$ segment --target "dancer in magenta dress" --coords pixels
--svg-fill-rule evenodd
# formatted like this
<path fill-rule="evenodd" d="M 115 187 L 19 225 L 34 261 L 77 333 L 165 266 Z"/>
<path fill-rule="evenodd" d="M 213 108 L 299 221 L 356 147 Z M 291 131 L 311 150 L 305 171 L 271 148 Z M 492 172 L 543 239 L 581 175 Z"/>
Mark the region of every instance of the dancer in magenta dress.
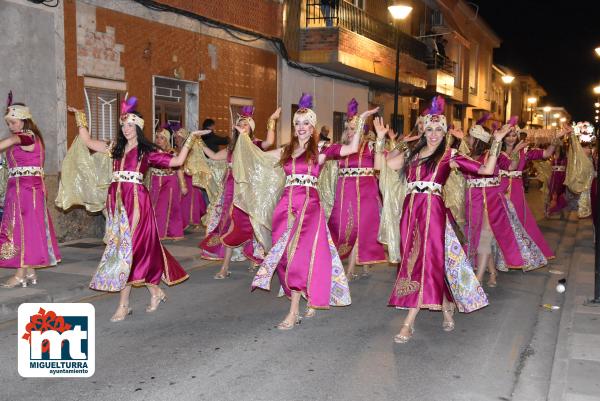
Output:
<path fill-rule="evenodd" d="M 181 184 L 181 212 L 184 229 L 188 229 L 195 232 L 200 231 L 202 224 L 202 217 L 206 214 L 207 206 L 204 198 L 202 194 L 201 188 L 193 185 L 193 179 L 186 163 L 183 167 L 183 176 L 184 180 Z M 175 142 L 178 150 L 180 150 L 188 137 L 189 133 L 186 129 L 179 127 L 173 128 L 175 135 Z"/>
<path fill-rule="evenodd" d="M 323 163 L 328 159 L 334 159 L 347 156 L 358 151 L 360 136 L 356 134 L 349 145 L 334 144 L 328 147 L 318 145 L 317 118 L 312 108 L 312 97 L 304 93 L 298 104 L 300 109 L 293 115 L 294 133 L 289 145 L 266 153 L 279 159 L 279 165 L 285 172 L 285 188 L 273 212 L 272 225 L 272 246 L 253 281 L 253 288 L 269 289 L 272 276 L 276 270 L 285 295 L 291 299 L 289 312 L 277 328 L 283 330 L 291 329 L 300 322 L 299 309 L 300 298 L 303 294 L 307 300 L 306 319 L 315 315 L 315 309 L 328 309 L 330 305 L 343 306 L 350 304 L 350 296 L 347 282 L 339 257 L 328 230 L 324 209 L 321 204 L 317 186 L 318 177 Z M 361 115 L 356 129 L 361 132 L 364 119 L 379 109 L 374 109 Z"/>
<path fill-rule="evenodd" d="M 29 284 L 37 284 L 37 276 L 32 268 L 55 266 L 61 259 L 54 230 L 46 202 L 46 190 L 43 178 L 43 169 L 45 154 L 44 144 L 39 130 L 33 121 L 29 108 L 23 104 L 12 102 L 12 93 L 11 91 L 5 117 L 6 122 L 11 133 L 9 137 L 0 141 L 0 152 L 6 152 L 8 176 L 4 207 L 4 212 L 0 228 L 0 267 L 17 269 L 14 276 L 1 286 L 10 288 L 18 286 L 25 287 Z"/>
<path fill-rule="evenodd" d="M 520 134 L 513 130 L 504 139 L 504 154 L 512 161 L 510 170 L 500 170 L 501 186 L 505 187 L 508 195 L 514 207 L 520 221 L 529 236 L 537 245 L 548 260 L 555 258 L 553 251 L 546 242 L 542 233 L 527 203 L 525 196 L 523 181 L 523 173 L 529 161 L 546 159 L 552 155 L 561 137 L 565 135 L 566 131 L 562 131 L 547 149 L 529 149 L 525 141 L 519 142 Z"/>
<path fill-rule="evenodd" d="M 486 270 L 490 269 L 490 277 L 488 283 L 489 287 L 496 287 L 496 268 L 505 271 L 509 268 L 527 271 L 547 265 L 547 260 L 541 251 L 528 235 L 517 217 L 511 202 L 505 197 L 506 187 L 501 184 L 499 173 L 500 169 L 509 170 L 511 166 L 511 161 L 506 155 L 501 153 L 498 158 L 496 169 L 490 177 L 484 177 L 470 173 L 464 175 L 467 180 L 465 233 L 467 238 L 467 252 L 473 265 L 477 267 L 477 278 L 481 282 Z M 489 157 L 489 143 L 491 136 L 480 124 L 475 124 L 469 131 L 468 139 L 472 158 L 482 163 Z M 491 264 L 493 254 L 496 258 L 496 265 Z M 511 124 L 512 130 L 515 124 Z"/>
<path fill-rule="evenodd" d="M 342 259 L 349 258 L 348 268 L 346 275 L 351 280 L 358 278 L 355 269 L 355 264 L 364 265 L 363 275 L 368 276 L 367 265 L 382 263 L 386 261 L 385 251 L 383 245 L 377 241 L 380 221 L 381 197 L 379 193 L 378 183 L 374 167 L 374 142 L 369 141 L 363 136 L 360 143 L 358 152 L 345 157 L 338 161 L 339 169 L 334 205 L 328 223 L 332 238 Z M 358 103 L 353 98 L 348 107 L 346 127 L 342 140 L 342 144 L 349 144 L 356 135 L 363 135 L 357 131 L 358 111 Z"/>
<path fill-rule="evenodd" d="M 567 155 L 566 144 L 562 144 L 557 146 L 551 161 L 552 168 L 552 172 L 548 186 L 549 192 L 546 211 L 546 216 L 549 217 L 553 215 L 560 214 L 568 205 L 566 197 L 566 187 L 564 183 L 566 177 Z"/>
<path fill-rule="evenodd" d="M 181 185 L 183 183 L 183 171 L 179 169 L 150 167 L 150 172 L 151 176 L 149 189 L 151 201 L 155 214 L 159 236 L 161 240 L 167 239 L 176 240 L 183 239 L 184 235 L 184 225 L 182 216 L 181 199 L 183 191 L 187 194 L 188 188 Z M 172 133 L 166 127 L 162 127 L 155 135 L 155 142 L 159 149 L 167 154 L 174 155 L 175 153 L 170 144 Z"/>
<path fill-rule="evenodd" d="M 107 245 L 98 268 L 91 281 L 90 288 L 102 291 L 120 292 L 120 303 L 111 319 L 114 322 L 123 320 L 133 311 L 129 306 L 129 297 L 132 286 L 146 286 L 151 294 L 151 299 L 146 311 L 151 312 L 156 311 L 160 303 L 166 301 L 166 296 L 159 286 L 162 279 L 167 285 L 174 285 L 186 280 L 188 276 L 182 267 L 161 244 L 149 193 L 143 183 L 143 176 L 150 167 L 165 168 L 176 168 L 183 164 L 196 136 L 190 136 L 179 154 L 175 156 L 158 150 L 155 146 L 146 139 L 143 132 L 144 120 L 135 110 L 137 99 L 131 98 L 122 104 L 121 126 L 115 142 L 109 145 L 102 141 L 92 139 L 88 131 L 85 113 L 69 106 L 69 111 L 74 112 L 79 130 L 79 138 L 90 150 L 109 154 L 113 161 L 113 178 L 109 188 L 106 207 L 107 213 L 107 230 L 106 237 Z"/>
<path fill-rule="evenodd" d="M 212 209 L 220 216 L 213 215 L 208 219 L 214 223 L 209 223 L 207 235 L 200 244 L 201 256 L 206 259 L 223 261 L 220 271 L 213 277 L 216 279 L 224 279 L 230 277 L 229 267 L 234 247 L 243 247 L 244 256 L 256 265 L 262 263 L 263 252 L 254 240 L 253 229 L 248 214 L 233 204 L 234 194 L 234 180 L 231 168 L 233 161 L 233 154 L 239 134 L 247 134 L 253 136 L 256 127 L 252 116 L 254 111 L 253 107 L 244 107 L 235 124 L 234 135 L 227 148 L 214 153 L 209 147 L 204 147 L 205 155 L 214 160 L 227 160 L 229 166 L 224 180 L 221 207 Z M 260 149 L 265 150 L 272 146 L 275 140 L 275 122 L 279 117 L 281 109 L 279 107 L 269 119 L 267 136 L 266 140 L 253 139 L 253 143 Z"/>
<path fill-rule="evenodd" d="M 400 331 L 393 339 L 398 343 L 405 343 L 412 338 L 415 319 L 420 309 L 442 310 L 444 317 L 442 326 L 445 331 L 452 331 L 455 326 L 453 318 L 454 307 L 453 296 L 456 303 L 460 295 L 467 303 L 468 309 L 458 310 L 469 312 L 487 305 L 487 298 L 474 276 L 467 258 L 450 223 L 453 219 L 444 202 L 441 191 L 453 167 L 466 174 L 493 175 L 503 136 L 509 131 L 508 125 L 495 132 L 491 153 L 484 164 L 473 160 L 448 147 L 446 142 L 447 124 L 443 114 L 444 104 L 443 98 L 435 97 L 425 119 L 425 133 L 412 150 L 386 159 L 384 154 L 385 136 L 388 129 L 384 127 L 381 119 L 376 118 L 374 122 L 378 137 L 376 145 L 376 166 L 400 171 L 407 181 L 406 196 L 403 204 L 400 225 L 400 247 L 402 258 L 389 302 L 390 306 L 409 309 Z M 454 291 L 454 286 L 462 280 L 465 290 Z"/>

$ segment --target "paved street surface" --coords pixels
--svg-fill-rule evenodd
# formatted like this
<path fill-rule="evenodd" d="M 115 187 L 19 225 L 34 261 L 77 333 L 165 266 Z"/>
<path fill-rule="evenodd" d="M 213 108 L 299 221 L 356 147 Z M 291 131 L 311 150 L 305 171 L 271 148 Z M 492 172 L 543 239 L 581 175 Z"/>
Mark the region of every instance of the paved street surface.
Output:
<path fill-rule="evenodd" d="M 456 331 L 449 333 L 442 331 L 442 313 L 423 311 L 418 316 L 413 339 L 406 345 L 393 344 L 392 338 L 399 330 L 405 312 L 386 307 L 395 274 L 395 266 L 380 265 L 373 268 L 371 277 L 351 283 L 353 305 L 321 312 L 288 333 L 273 328 L 286 314 L 288 301 L 276 298 L 278 285 L 274 278 L 272 292 L 249 291 L 252 276 L 244 263 L 233 264 L 231 279 L 218 281 L 211 278 L 218 268 L 215 262 L 195 269 L 200 263 L 195 257 L 198 233 L 183 241 L 168 245 L 190 271 L 191 277 L 187 282 L 166 290 L 169 298 L 154 315 L 144 312 L 150 297 L 145 289 L 134 289 L 132 299 L 133 315 L 121 323 L 108 322 L 119 300 L 116 295 L 97 295 L 87 300 L 96 307 L 96 374 L 90 379 L 22 379 L 17 372 L 16 321 L 11 319 L 11 302 L 5 290 L 0 291 L 6 321 L 0 325 L 0 386 L 1 400 L 31 400 L 41 398 L 51 400 L 378 400 L 545 400 L 553 377 L 552 400 L 596 400 L 600 365 L 598 340 L 587 355 L 581 347 L 600 333 L 597 312 L 584 311 L 586 316 L 575 316 L 576 306 L 551 312 L 539 306 L 543 303 L 563 304 L 567 295 L 575 306 L 576 283 L 569 280 L 567 293 L 560 295 L 555 292 L 556 280 L 571 268 L 574 249 L 579 262 L 589 264 L 593 262 L 589 223 L 572 220 L 542 221 L 546 237 L 553 248 L 558 249 L 558 257 L 550 267 L 529 273 L 513 272 L 500 274 L 498 288 L 488 289 L 490 306 L 476 313 L 456 315 Z M 65 247 L 65 262 L 58 269 L 42 271 L 40 285 L 29 296 L 48 297 L 49 288 L 71 285 L 77 298 L 96 294 L 84 289 L 102 250 L 91 241 L 88 248 Z M 577 341 L 570 338 L 574 320 L 581 337 Z M 573 359 L 572 347 L 578 347 L 579 359 Z M 580 381 L 578 388 L 572 388 L 575 379 Z M 585 376 L 585 369 L 591 369 L 592 376 Z"/>

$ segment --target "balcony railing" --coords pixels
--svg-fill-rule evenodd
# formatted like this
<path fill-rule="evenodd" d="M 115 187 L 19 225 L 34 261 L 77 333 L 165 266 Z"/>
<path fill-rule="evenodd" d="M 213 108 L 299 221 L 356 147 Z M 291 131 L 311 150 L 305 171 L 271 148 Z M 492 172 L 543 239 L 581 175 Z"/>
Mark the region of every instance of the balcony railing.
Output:
<path fill-rule="evenodd" d="M 386 22 L 381 21 L 368 14 L 363 10 L 354 6 L 343 0 L 306 0 L 306 28 L 321 27 L 342 27 L 363 36 L 394 49 L 396 48 L 396 35 L 399 34 L 399 39 L 400 51 L 409 55 L 417 60 L 424 61 L 427 53 L 427 49 L 426 45 L 412 36 L 398 30 L 392 25 Z"/>
<path fill-rule="evenodd" d="M 434 54 L 430 54 L 426 57 L 426 61 L 428 69 L 438 69 L 443 71 L 449 74 L 454 76 L 455 72 L 456 63 L 449 58 L 438 53 Z"/>

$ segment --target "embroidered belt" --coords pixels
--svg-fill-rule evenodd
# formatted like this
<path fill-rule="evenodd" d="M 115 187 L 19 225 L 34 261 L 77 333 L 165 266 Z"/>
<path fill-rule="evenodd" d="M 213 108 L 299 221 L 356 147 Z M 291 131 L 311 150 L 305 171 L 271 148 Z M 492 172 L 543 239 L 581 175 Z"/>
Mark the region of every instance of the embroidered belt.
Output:
<path fill-rule="evenodd" d="M 466 181 L 468 189 L 469 188 L 477 188 L 494 187 L 499 185 L 500 181 L 499 177 L 488 177 L 490 178 L 485 178 L 469 179 Z"/>
<path fill-rule="evenodd" d="M 113 173 L 112 182 L 126 182 L 130 183 L 143 184 L 143 174 L 138 172 L 130 171 L 114 171 Z"/>
<path fill-rule="evenodd" d="M 14 167 L 8 169 L 8 177 L 13 178 L 27 176 L 44 176 L 44 169 L 40 167 L 28 166 L 21 167 Z"/>
<path fill-rule="evenodd" d="M 286 180 L 285 187 L 292 186 L 304 186 L 311 187 L 316 189 L 318 180 L 317 177 L 310 175 L 297 174 L 294 174 L 286 176 Z"/>
<path fill-rule="evenodd" d="M 339 176 L 342 177 L 353 177 L 370 176 L 374 176 L 376 171 L 372 168 L 341 168 L 339 171 Z"/>
<path fill-rule="evenodd" d="M 566 171 L 566 166 L 552 166 L 552 171 Z"/>
<path fill-rule="evenodd" d="M 442 185 L 434 182 L 428 181 L 415 181 L 407 183 L 408 193 L 422 193 L 435 195 L 442 196 Z"/>
<path fill-rule="evenodd" d="M 170 169 L 159 169 L 153 168 L 152 171 L 152 175 L 157 176 L 171 176 L 175 175 L 175 171 L 174 171 Z"/>
<path fill-rule="evenodd" d="M 522 178 L 522 171 L 512 171 L 500 170 L 500 177 L 515 178 Z"/>

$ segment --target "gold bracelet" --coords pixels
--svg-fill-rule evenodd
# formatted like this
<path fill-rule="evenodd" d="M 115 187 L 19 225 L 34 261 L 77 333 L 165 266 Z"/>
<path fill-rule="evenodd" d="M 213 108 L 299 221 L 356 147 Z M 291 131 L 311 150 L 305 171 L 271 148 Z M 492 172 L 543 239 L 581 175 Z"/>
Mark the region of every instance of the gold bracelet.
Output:
<path fill-rule="evenodd" d="M 493 141 L 490 148 L 489 155 L 493 157 L 498 157 L 498 156 L 500 153 L 501 148 L 502 144 L 502 141 L 493 140 Z"/>
<path fill-rule="evenodd" d="M 358 116 L 356 123 L 355 134 L 362 138 L 364 126 L 365 122 L 363 118 L 359 117 Z"/>
<path fill-rule="evenodd" d="M 394 149 L 398 150 L 401 154 L 402 153 L 408 149 L 408 145 L 403 141 L 398 141 Z"/>
<path fill-rule="evenodd" d="M 276 120 L 274 119 L 269 119 L 267 125 L 267 130 L 270 131 L 275 131 L 276 124 Z"/>
<path fill-rule="evenodd" d="M 196 135 L 190 134 L 186 140 L 183 145 L 183 148 L 188 148 L 188 150 L 192 148 L 196 139 Z"/>
<path fill-rule="evenodd" d="M 385 147 L 385 138 L 377 138 L 375 145 L 375 152 L 377 153 L 381 153 L 384 151 Z"/>
<path fill-rule="evenodd" d="M 77 127 L 82 128 L 88 128 L 88 124 L 86 115 L 85 113 L 81 111 L 77 111 L 76 113 L 75 111 L 75 118 Z"/>

